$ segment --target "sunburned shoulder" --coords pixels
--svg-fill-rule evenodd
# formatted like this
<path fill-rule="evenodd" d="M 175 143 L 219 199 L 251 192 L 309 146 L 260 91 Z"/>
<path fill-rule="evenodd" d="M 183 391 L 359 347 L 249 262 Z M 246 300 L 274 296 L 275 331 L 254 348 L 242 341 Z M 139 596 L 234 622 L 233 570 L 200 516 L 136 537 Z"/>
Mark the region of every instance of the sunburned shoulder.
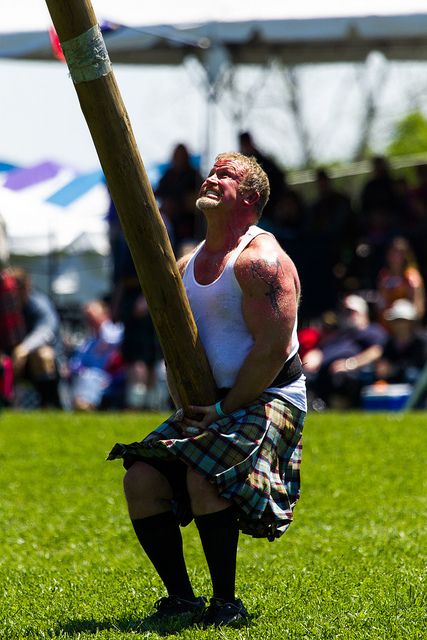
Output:
<path fill-rule="evenodd" d="M 291 259 L 272 236 L 263 235 L 256 237 L 240 255 L 235 266 L 235 274 L 243 295 L 243 305 L 247 312 L 250 307 L 251 313 L 262 314 L 268 314 L 272 312 L 275 319 L 293 318 L 297 307 L 300 294 L 300 285 L 296 269 Z"/>
<path fill-rule="evenodd" d="M 288 254 L 283 250 L 275 238 L 269 234 L 260 234 L 253 239 L 240 255 L 236 262 L 235 269 L 236 277 L 240 280 L 253 276 L 254 271 L 264 275 L 279 274 L 298 280 L 298 278 L 295 266 Z"/>

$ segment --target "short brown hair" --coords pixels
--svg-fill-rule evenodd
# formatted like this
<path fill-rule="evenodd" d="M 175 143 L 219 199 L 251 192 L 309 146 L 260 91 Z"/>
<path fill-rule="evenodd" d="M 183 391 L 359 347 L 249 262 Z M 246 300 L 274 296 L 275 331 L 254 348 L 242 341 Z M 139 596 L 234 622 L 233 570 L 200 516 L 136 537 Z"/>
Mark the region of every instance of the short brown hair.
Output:
<path fill-rule="evenodd" d="M 259 219 L 270 195 L 270 187 L 268 177 L 254 156 L 247 156 L 238 152 L 226 152 L 220 154 L 216 157 L 215 162 L 222 160 L 228 159 L 236 161 L 244 170 L 243 180 L 240 184 L 240 193 L 245 194 L 255 191 L 260 195 L 259 199 L 255 204 L 255 209 L 257 210 Z"/>

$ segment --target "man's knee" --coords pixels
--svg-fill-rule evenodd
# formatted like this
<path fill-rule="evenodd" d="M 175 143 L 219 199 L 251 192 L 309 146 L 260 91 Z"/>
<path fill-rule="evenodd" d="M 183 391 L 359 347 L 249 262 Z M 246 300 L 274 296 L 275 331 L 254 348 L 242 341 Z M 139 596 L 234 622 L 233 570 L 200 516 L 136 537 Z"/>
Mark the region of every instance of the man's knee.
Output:
<path fill-rule="evenodd" d="M 150 500 L 154 498 L 168 499 L 172 499 L 172 490 L 167 480 L 163 474 L 154 467 L 142 461 L 135 461 L 127 471 L 123 480 L 124 491 L 128 501 L 146 499 Z"/>
<path fill-rule="evenodd" d="M 221 510 L 228 507 L 231 503 L 227 500 L 219 496 L 217 488 L 200 474 L 188 468 L 187 477 L 187 487 L 190 498 L 192 508 L 194 516 L 210 513 Z"/>
<path fill-rule="evenodd" d="M 44 345 L 29 355 L 28 364 L 30 375 L 37 379 L 46 377 L 51 378 L 56 376 L 55 350 L 49 345 Z"/>

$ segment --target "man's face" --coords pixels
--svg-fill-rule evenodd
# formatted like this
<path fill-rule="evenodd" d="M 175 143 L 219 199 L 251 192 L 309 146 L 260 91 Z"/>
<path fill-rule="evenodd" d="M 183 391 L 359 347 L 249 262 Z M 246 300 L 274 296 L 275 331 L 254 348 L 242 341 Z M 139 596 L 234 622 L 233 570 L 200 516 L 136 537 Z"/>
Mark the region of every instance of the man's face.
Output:
<path fill-rule="evenodd" d="M 243 197 L 239 190 L 240 184 L 244 176 L 244 171 L 237 161 L 224 159 L 216 162 L 201 187 L 199 197 L 196 202 L 196 207 L 205 212 L 213 210 L 234 210 L 241 202 Z"/>
<path fill-rule="evenodd" d="M 344 304 L 342 309 L 341 318 L 341 327 L 348 329 L 360 329 L 367 325 L 366 324 L 368 320 L 368 315 L 360 310 L 351 308 Z"/>

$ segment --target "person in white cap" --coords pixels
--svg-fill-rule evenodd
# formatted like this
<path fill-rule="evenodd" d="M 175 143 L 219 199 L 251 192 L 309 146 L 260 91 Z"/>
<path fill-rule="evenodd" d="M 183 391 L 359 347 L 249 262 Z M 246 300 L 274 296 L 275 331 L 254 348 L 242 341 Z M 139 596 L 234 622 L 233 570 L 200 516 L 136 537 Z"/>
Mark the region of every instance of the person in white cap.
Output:
<path fill-rule="evenodd" d="M 388 323 L 390 334 L 385 345 L 382 357 L 376 364 L 376 378 L 391 383 L 415 383 L 426 361 L 427 352 L 425 339 L 417 331 L 417 311 L 415 305 L 407 299 L 397 299 L 384 314 L 384 318 Z"/>
<path fill-rule="evenodd" d="M 328 406 L 345 407 L 358 406 L 361 386 L 361 372 L 372 365 L 381 357 L 387 334 L 382 327 L 370 321 L 368 304 L 360 295 L 350 294 L 343 299 L 339 316 L 339 325 L 336 331 L 322 339 L 317 347 L 306 354 L 303 360 L 304 371 L 307 375 L 309 388 L 316 398 L 320 398 Z"/>

